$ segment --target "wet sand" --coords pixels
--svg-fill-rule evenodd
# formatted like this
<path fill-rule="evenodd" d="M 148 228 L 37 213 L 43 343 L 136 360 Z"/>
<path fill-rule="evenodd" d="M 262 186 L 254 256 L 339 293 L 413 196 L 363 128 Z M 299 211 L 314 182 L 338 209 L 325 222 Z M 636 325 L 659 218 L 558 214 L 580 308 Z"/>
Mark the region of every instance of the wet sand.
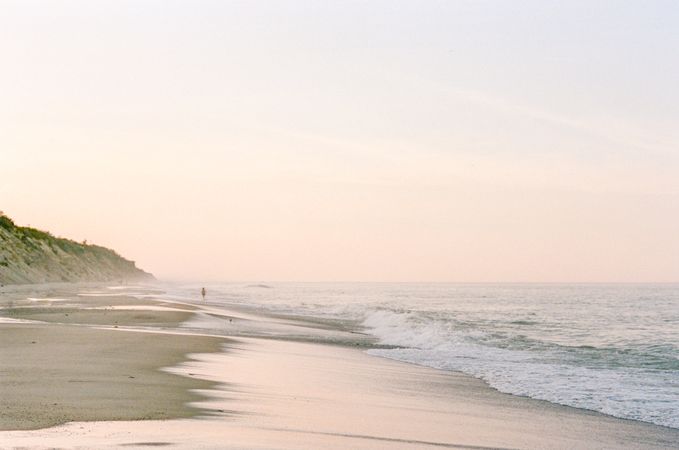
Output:
<path fill-rule="evenodd" d="M 237 329 L 241 336 L 226 339 L 172 334 L 178 331 L 168 325 L 184 314 L 204 315 L 199 306 L 166 303 L 160 306 L 181 311 L 139 307 L 160 303 L 121 297 L 118 301 L 138 307 L 115 310 L 132 316 L 115 316 L 120 328 L 100 327 L 100 309 L 82 311 L 84 322 L 96 324 L 96 328 L 73 324 L 0 323 L 0 355 L 3 374 L 0 421 L 1 428 L 36 428 L 67 421 L 73 422 L 49 428 L 0 432 L 0 448 L 21 447 L 147 448 L 152 445 L 191 449 L 246 448 L 308 449 L 312 448 L 345 449 L 479 448 L 566 449 L 656 449 L 679 448 L 679 430 L 605 416 L 601 414 L 500 393 L 476 379 L 457 373 L 445 372 L 369 356 L 359 349 L 344 346 L 282 339 L 242 337 L 248 329 L 258 332 L 272 319 L 233 314 L 196 320 L 224 333 Z M 14 312 L 13 317 L 24 319 L 46 314 Z M 57 322 L 62 320 L 57 309 L 51 317 Z M 126 421 L 140 418 L 172 420 Z M 286 322 L 276 322 L 281 334 Z M 87 306 L 102 306 L 100 299 Z M 201 352 L 188 360 L 187 353 Z M 142 334 L 133 330 L 156 331 Z M 185 327 L 181 333 L 196 331 Z M 143 320 L 133 314 L 144 314 Z"/>

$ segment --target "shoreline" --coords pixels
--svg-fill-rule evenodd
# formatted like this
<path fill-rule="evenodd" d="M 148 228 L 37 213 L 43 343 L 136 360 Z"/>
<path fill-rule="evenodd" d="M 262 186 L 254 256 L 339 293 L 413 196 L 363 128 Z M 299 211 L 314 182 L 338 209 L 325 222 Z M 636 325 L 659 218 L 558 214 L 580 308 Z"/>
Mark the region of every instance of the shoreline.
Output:
<path fill-rule="evenodd" d="M 534 402 L 544 403 L 552 406 L 569 409 L 587 414 L 591 414 L 616 420 L 655 427 L 679 433 L 679 428 L 669 426 L 632 418 L 618 416 L 593 409 L 582 407 L 574 406 L 564 403 L 528 396 L 530 395 L 518 394 L 504 391 L 490 384 L 486 379 L 469 374 L 460 370 L 450 369 L 442 369 L 395 358 L 367 353 L 365 354 L 378 359 L 384 359 L 395 362 L 414 366 L 438 372 L 451 373 L 471 378 L 482 382 L 487 388 L 500 394 L 528 400 Z M 679 450 L 679 439 L 676 446 Z"/>
<path fill-rule="evenodd" d="M 4 304 L 0 317 L 43 320 L 48 323 L 0 323 L 1 353 L 9 347 L 39 352 L 36 344 L 27 343 L 28 333 L 41 328 L 65 338 L 64 330 L 77 330 L 69 345 L 82 345 L 100 351 L 110 344 L 118 348 L 139 347 L 145 354 L 167 352 L 175 345 L 170 364 L 156 364 L 142 376 L 151 388 L 161 380 L 174 379 L 162 396 L 173 408 L 163 409 L 165 415 L 148 414 L 149 396 L 132 397 L 132 403 L 148 412 L 133 417 L 93 415 L 92 410 L 107 413 L 100 392 L 92 391 L 93 410 L 83 406 L 83 397 L 73 397 L 73 386 L 67 386 L 75 415 L 62 416 L 58 426 L 27 431 L 0 431 L 0 445 L 73 447 L 78 446 L 131 445 L 146 442 L 163 442 L 183 448 L 237 448 L 272 445 L 276 448 L 411 448 L 415 447 L 478 448 L 679 448 L 679 430 L 588 410 L 501 392 L 482 380 L 460 372 L 445 371 L 364 353 L 364 347 L 343 344 L 343 330 L 322 341 L 293 339 L 301 325 L 295 320 L 228 311 L 205 304 L 158 299 L 139 299 L 109 290 L 103 296 L 77 297 L 75 303 L 86 303 L 88 310 L 38 298 L 31 301 L 10 300 L 14 308 L 24 310 L 16 314 Z M 128 384 L 99 373 L 87 375 L 108 389 L 117 386 L 123 393 L 140 380 L 130 377 Z M 34 380 L 16 391 L 34 399 L 41 397 L 28 387 Z M 42 406 L 28 401 L 24 411 L 39 411 Z M 186 440 L 182 432 L 194 437 L 197 429 L 201 437 L 197 442 Z M 37 359 L 26 358 L 27 367 L 35 366 L 44 353 Z M 74 374 L 84 375 L 83 367 L 73 366 Z M 56 296 L 70 287 L 62 286 L 51 293 Z M 55 341 L 52 352 L 68 343 Z M 227 432 L 231 447 L 222 447 Z M 273 334 L 254 338 L 264 330 Z M 13 345 L 4 337 L 13 334 Z M 196 347 L 186 348 L 196 338 Z M 206 327 L 201 335 L 197 324 Z M 126 421 L 137 419 L 165 419 L 161 420 Z"/>
<path fill-rule="evenodd" d="M 163 445 L 178 448 L 269 448 L 292 449 L 316 448 L 341 449 L 349 448 L 364 449 L 459 448 L 469 449 L 614 448 L 655 449 L 677 447 L 679 432 L 652 424 L 615 418 L 598 413 L 499 392 L 490 388 L 481 380 L 459 373 L 437 370 L 368 355 L 357 349 L 323 344 L 256 338 L 235 338 L 220 352 L 191 355 L 193 359 L 167 370 L 173 373 L 209 381 L 214 386 L 198 392 L 200 399 L 190 406 L 204 412 L 191 419 L 129 421 L 75 422 L 41 430 L 0 432 L 0 443 L 11 442 L 17 446 L 100 447 Z"/>

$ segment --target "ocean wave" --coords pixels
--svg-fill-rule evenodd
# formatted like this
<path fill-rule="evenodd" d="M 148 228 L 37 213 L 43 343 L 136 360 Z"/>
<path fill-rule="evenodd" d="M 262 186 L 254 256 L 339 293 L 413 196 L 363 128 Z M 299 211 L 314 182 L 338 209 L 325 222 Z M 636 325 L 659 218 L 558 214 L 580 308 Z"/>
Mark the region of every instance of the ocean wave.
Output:
<path fill-rule="evenodd" d="M 458 329 L 454 318 L 445 319 L 442 315 L 377 310 L 367 314 L 363 324 L 368 331 L 378 337 L 380 344 L 397 347 L 368 350 L 369 354 L 445 370 L 460 371 L 484 380 L 491 386 L 502 392 L 534 398 L 574 407 L 592 410 L 619 417 L 644 421 L 679 429 L 679 360 L 666 347 L 663 354 L 652 354 L 646 349 L 621 349 L 586 346 L 575 347 L 535 341 L 526 346 L 526 336 L 506 334 L 500 339 L 496 331 Z"/>

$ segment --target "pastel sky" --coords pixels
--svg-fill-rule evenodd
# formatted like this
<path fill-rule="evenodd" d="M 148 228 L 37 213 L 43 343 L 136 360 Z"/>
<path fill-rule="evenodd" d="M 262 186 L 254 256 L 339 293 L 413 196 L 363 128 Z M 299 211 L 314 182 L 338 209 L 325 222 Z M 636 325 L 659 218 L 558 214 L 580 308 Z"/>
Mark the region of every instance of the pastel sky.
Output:
<path fill-rule="evenodd" d="M 60 1 L 0 0 L 0 208 L 20 223 L 50 230 L 53 234 L 110 246 L 161 278 L 182 280 L 411 281 L 679 281 L 679 2 L 669 1 L 281 1 Z"/>

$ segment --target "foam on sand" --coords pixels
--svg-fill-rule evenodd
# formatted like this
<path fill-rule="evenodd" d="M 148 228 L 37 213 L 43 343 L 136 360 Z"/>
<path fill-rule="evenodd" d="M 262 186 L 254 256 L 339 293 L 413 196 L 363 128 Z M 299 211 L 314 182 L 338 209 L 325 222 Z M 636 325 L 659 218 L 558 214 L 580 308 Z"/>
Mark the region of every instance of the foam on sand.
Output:
<path fill-rule="evenodd" d="M 39 321 L 35 321 L 22 319 L 18 319 L 5 317 L 0 317 L 0 324 L 23 324 L 40 323 Z"/>

